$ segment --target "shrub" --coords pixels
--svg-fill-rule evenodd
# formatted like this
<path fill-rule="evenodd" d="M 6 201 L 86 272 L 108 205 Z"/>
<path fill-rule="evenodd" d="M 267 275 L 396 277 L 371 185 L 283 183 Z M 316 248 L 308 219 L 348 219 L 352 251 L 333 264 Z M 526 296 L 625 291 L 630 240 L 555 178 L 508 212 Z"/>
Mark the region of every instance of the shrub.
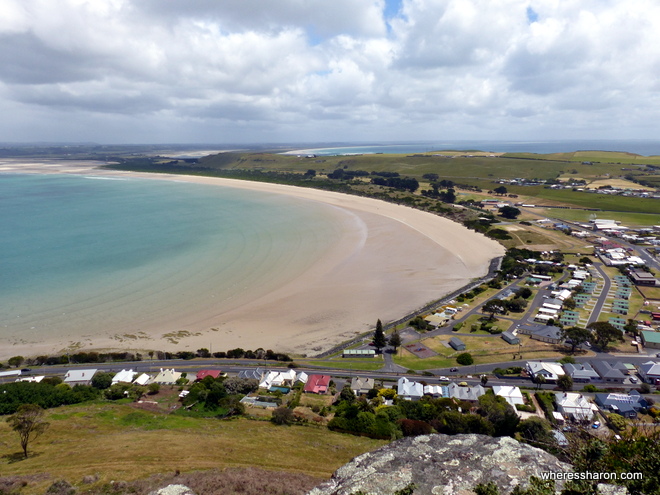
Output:
<path fill-rule="evenodd" d="M 463 365 L 469 365 L 473 364 L 474 360 L 470 353 L 465 353 L 459 354 L 456 358 L 457 363 Z"/>
<path fill-rule="evenodd" d="M 433 431 L 433 428 L 427 423 L 423 421 L 408 419 L 401 419 L 397 421 L 397 422 L 402 431 L 404 436 L 413 436 L 429 434 Z"/>
<path fill-rule="evenodd" d="M 278 407 L 273 411 L 272 415 L 271 420 L 274 424 L 281 425 L 288 425 L 292 424 L 295 420 L 294 414 L 292 410 L 287 407 Z"/>

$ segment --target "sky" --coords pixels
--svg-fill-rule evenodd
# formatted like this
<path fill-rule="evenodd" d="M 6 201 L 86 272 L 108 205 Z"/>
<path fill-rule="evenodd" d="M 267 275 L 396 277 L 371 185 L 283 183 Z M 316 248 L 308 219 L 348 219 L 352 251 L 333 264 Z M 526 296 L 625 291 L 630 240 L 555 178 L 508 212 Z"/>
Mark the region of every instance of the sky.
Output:
<path fill-rule="evenodd" d="M 362 142 L 458 140 L 658 139 L 660 124 L 660 8 L 658 0 L 37 0 L 0 0 L 0 142 L 195 143 L 245 143 Z"/>

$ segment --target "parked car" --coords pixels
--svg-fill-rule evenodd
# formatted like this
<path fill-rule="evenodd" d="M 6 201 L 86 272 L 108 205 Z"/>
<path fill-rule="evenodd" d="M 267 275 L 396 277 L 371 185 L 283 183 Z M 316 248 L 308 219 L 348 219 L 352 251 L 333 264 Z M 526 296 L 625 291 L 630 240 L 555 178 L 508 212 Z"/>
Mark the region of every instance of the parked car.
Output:
<path fill-rule="evenodd" d="M 464 381 L 463 382 L 459 382 L 458 385 L 462 387 L 468 387 L 468 383 Z"/>
<path fill-rule="evenodd" d="M 458 368 L 454 367 L 455 368 L 451 368 L 450 371 L 451 372 L 458 372 Z"/>
<path fill-rule="evenodd" d="M 25 373 L 30 373 L 32 370 L 29 368 L 24 368 L 20 370 L 22 371 L 20 372 Z"/>
<path fill-rule="evenodd" d="M 639 380 L 635 377 L 630 376 L 632 377 L 630 377 L 630 382 L 634 384 L 636 384 L 638 381 Z"/>
<path fill-rule="evenodd" d="M 448 381 L 448 378 L 445 376 L 441 376 L 440 375 L 439 380 L 444 381 Z"/>
<path fill-rule="evenodd" d="M 593 429 L 598 429 L 601 425 L 600 421 L 597 421 L 593 423 L 592 426 Z"/>

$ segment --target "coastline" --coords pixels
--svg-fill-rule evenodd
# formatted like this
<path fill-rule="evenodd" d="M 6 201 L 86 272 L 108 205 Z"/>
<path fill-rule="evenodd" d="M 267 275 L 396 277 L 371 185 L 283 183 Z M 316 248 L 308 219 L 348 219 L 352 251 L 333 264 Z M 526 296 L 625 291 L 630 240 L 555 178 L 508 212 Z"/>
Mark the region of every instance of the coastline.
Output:
<path fill-rule="evenodd" d="M 316 354 L 370 329 L 378 318 L 384 321 L 394 320 L 452 291 L 485 274 L 491 259 L 502 255 L 504 250 L 499 244 L 450 220 L 411 208 L 362 197 L 285 185 L 207 177 L 127 172 L 98 169 L 99 162 L 81 162 L 0 160 L 0 173 L 59 173 L 111 177 L 138 177 L 159 180 L 170 180 L 270 193 L 321 203 L 346 214 L 345 234 L 332 251 L 303 274 L 262 296 L 240 302 L 237 306 L 219 314 L 211 308 L 203 314 L 194 314 L 194 321 L 178 320 L 175 324 L 190 331 L 190 335 L 181 338 L 176 345 L 161 336 L 171 329 L 150 329 L 150 340 L 119 343 L 105 335 L 97 335 L 80 350 L 102 349 L 141 350 L 194 350 L 211 345 L 213 350 L 270 348 L 276 351 L 298 354 Z M 30 355 L 62 352 L 71 343 L 44 338 L 38 345 L 8 345 L 0 358 L 5 359 L 13 355 Z"/>

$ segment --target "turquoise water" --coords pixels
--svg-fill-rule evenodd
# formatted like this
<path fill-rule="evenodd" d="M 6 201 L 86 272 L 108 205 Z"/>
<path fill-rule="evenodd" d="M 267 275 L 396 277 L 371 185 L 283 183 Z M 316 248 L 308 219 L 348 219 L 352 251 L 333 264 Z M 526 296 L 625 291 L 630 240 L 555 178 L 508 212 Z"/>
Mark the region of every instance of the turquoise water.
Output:
<path fill-rule="evenodd" d="M 344 213 L 324 205 L 275 195 L 222 187 L 138 178 L 117 179 L 66 175 L 24 175 L 2 174 L 0 182 L 0 337 L 15 342 L 35 342 L 54 335 L 65 335 L 73 341 L 98 332 L 132 333 L 158 328 L 164 331 L 181 330 L 184 321 L 193 325 L 231 307 L 238 300 L 254 299 L 297 277 L 330 250 L 341 234 Z"/>

